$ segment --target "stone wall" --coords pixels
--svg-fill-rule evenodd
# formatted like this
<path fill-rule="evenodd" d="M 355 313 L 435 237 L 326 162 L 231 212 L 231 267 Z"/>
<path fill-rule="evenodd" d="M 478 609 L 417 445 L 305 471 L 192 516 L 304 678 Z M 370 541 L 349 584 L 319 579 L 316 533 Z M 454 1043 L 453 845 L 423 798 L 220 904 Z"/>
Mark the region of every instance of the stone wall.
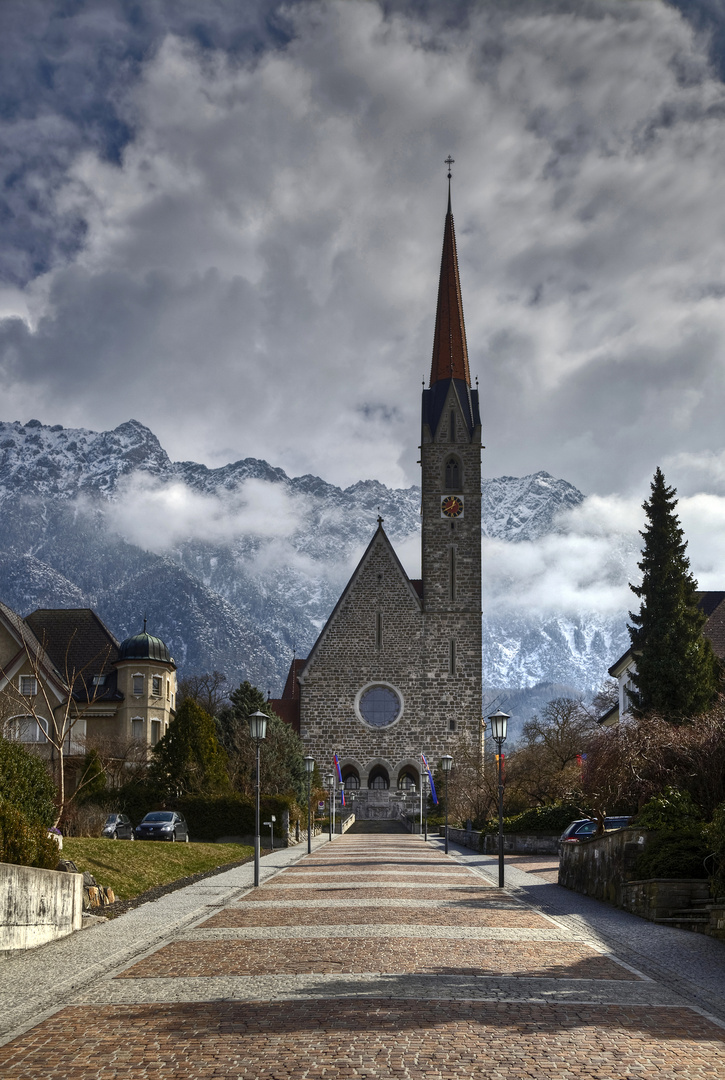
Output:
<path fill-rule="evenodd" d="M 506 854 L 558 854 L 558 835 L 528 834 L 504 834 L 504 850 Z M 469 831 L 449 827 L 449 841 L 491 855 L 496 855 L 498 851 L 498 834 L 487 834 L 483 836 L 480 831 Z M 445 837 L 445 827 L 440 825 L 439 830 L 440 835 Z"/>
<path fill-rule="evenodd" d="M 558 884 L 580 893 L 621 906 L 622 897 L 621 888 L 623 883 L 634 879 L 636 862 L 647 841 L 647 832 L 642 829 L 630 827 L 577 843 L 565 843 L 561 845 Z"/>
<path fill-rule="evenodd" d="M 684 909 L 691 908 L 694 902 L 708 902 L 710 893 L 708 880 L 700 879 L 650 879 L 622 882 L 619 906 L 651 921 L 673 918 Z"/>
<path fill-rule="evenodd" d="M 19 950 L 33 948 L 81 929 L 83 912 L 83 875 L 0 863 L 0 909 L 3 914 L 0 929 L 0 951 Z"/>

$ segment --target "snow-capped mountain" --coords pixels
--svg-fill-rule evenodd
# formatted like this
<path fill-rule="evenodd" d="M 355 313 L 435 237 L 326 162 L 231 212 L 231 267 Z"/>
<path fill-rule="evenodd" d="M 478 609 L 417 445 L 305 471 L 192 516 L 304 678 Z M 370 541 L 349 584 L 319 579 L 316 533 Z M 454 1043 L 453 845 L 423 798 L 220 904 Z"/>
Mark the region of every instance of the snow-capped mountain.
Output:
<path fill-rule="evenodd" d="M 24 614 L 38 606 L 93 606 L 120 638 L 137 630 L 145 612 L 154 631 L 166 640 L 183 673 L 217 669 L 277 693 L 293 652 L 307 653 L 374 530 L 378 514 L 413 576 L 419 541 L 420 488 L 392 490 L 371 479 L 342 489 L 314 476 L 293 477 L 253 457 L 214 470 L 193 462 L 172 462 L 150 430 L 133 420 L 105 433 L 30 422 L 0 424 L 0 598 Z M 624 618 L 577 612 L 547 616 L 507 612 L 498 602 L 484 624 L 484 676 L 488 686 L 529 687 L 544 681 L 586 689 L 594 688 L 626 643 Z M 559 517 L 585 499 L 574 486 L 542 472 L 522 478 L 503 477 L 483 482 L 485 536 L 514 543 L 535 541 L 563 527 Z"/>

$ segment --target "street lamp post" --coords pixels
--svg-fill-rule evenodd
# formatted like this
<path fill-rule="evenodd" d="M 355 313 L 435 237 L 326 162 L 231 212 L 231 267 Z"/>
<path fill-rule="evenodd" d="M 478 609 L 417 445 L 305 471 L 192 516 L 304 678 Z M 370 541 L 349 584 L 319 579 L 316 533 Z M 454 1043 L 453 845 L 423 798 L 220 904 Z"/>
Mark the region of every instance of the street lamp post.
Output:
<path fill-rule="evenodd" d="M 334 774 L 327 775 L 328 797 L 329 839 L 331 843 L 333 838 L 334 824 L 335 783 L 334 778 Z"/>
<path fill-rule="evenodd" d="M 311 778 L 315 765 L 314 758 L 308 755 L 304 758 L 307 780 L 308 823 L 308 854 L 311 854 L 311 793 L 310 788 Z"/>
<path fill-rule="evenodd" d="M 422 783 L 423 803 L 423 819 L 424 839 L 426 843 L 428 840 L 427 807 L 428 793 L 428 780 L 427 775 L 424 775 Z"/>
<path fill-rule="evenodd" d="M 249 715 L 248 720 L 251 736 L 256 744 L 256 784 L 255 817 L 255 842 L 254 865 L 254 887 L 259 886 L 261 845 L 260 836 L 260 797 L 261 791 L 260 752 L 261 742 L 265 739 L 268 719 L 267 715 L 258 711 Z"/>
<path fill-rule="evenodd" d="M 510 716 L 502 711 L 498 711 L 488 717 L 491 727 L 492 736 L 497 745 L 498 753 L 498 826 L 499 887 L 504 888 L 504 848 L 503 825 L 503 780 L 502 757 L 502 746 L 507 736 L 507 723 Z"/>
<path fill-rule="evenodd" d="M 453 758 L 449 755 L 444 755 L 441 760 L 441 764 L 445 774 L 445 853 L 447 854 L 449 849 L 448 828 L 448 781 L 449 775 L 453 762 Z"/>

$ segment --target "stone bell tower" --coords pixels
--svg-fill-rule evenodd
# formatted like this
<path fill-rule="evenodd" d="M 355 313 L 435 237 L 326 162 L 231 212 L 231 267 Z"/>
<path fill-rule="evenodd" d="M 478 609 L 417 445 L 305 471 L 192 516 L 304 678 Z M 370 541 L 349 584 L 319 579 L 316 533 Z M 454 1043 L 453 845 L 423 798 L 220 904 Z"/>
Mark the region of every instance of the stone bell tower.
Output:
<path fill-rule="evenodd" d="M 422 560 L 425 636 L 426 715 L 430 728 L 455 731 L 459 724 L 474 734 L 478 731 L 482 707 L 481 543 L 481 427 L 478 393 L 471 385 L 451 200 L 449 195 L 445 223 L 430 384 L 423 392 L 421 450 L 422 478 Z"/>

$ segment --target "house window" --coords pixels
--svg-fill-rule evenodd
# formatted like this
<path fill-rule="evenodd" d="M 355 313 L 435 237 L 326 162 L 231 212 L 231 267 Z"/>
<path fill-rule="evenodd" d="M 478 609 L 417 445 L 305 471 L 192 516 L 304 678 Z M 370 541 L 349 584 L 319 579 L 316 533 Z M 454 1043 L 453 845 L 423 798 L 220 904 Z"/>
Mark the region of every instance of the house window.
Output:
<path fill-rule="evenodd" d="M 11 739 L 23 743 L 43 743 L 47 742 L 48 721 L 40 717 L 36 719 L 32 714 L 13 718 L 9 723 L 8 733 Z"/>
<path fill-rule="evenodd" d="M 454 732 L 456 731 L 457 727 L 457 721 L 453 718 L 449 719 L 449 731 Z"/>
<path fill-rule="evenodd" d="M 21 675 L 19 684 L 20 692 L 23 696 L 31 697 L 37 695 L 38 691 L 37 677 L 29 675 Z"/>
<path fill-rule="evenodd" d="M 449 644 L 449 674 L 454 675 L 456 674 L 457 662 L 457 654 L 456 639 L 450 639 Z"/>
<path fill-rule="evenodd" d="M 131 730 L 132 738 L 137 741 L 143 740 L 144 736 L 144 722 L 143 718 L 133 718 L 131 721 Z"/>
<path fill-rule="evenodd" d="M 155 720 L 155 719 L 151 721 L 151 741 L 154 746 L 159 742 L 161 737 L 161 724 L 160 720 Z"/>
<path fill-rule="evenodd" d="M 170 682 L 167 678 L 166 685 L 166 694 L 167 700 L 171 700 L 170 686 Z"/>
<path fill-rule="evenodd" d="M 104 686 L 106 681 L 106 675 L 106 674 L 93 676 L 92 683 L 93 686 L 96 687 Z"/>
<path fill-rule="evenodd" d="M 460 462 L 457 457 L 451 456 L 445 461 L 445 474 L 444 481 L 446 490 L 460 490 L 461 486 L 461 467 Z"/>
<path fill-rule="evenodd" d="M 133 694 L 136 696 L 142 696 L 144 691 L 144 676 L 140 674 L 133 675 Z"/>
<path fill-rule="evenodd" d="M 158 697 L 162 696 L 163 690 L 163 681 L 161 676 L 153 676 L 152 681 L 152 696 Z"/>

